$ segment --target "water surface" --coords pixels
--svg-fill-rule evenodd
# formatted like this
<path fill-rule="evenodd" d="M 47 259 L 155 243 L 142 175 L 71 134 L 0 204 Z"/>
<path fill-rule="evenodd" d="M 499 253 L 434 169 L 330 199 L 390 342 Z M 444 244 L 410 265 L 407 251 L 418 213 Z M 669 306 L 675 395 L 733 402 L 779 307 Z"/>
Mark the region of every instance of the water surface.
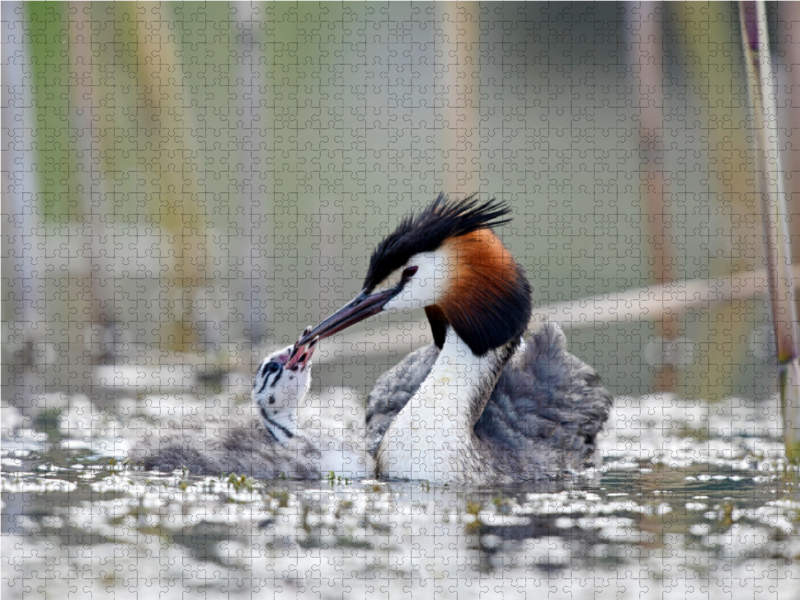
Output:
<path fill-rule="evenodd" d="M 132 437 L 130 424 L 153 414 L 153 401 L 122 402 L 110 414 L 77 397 L 62 397 L 63 407 L 35 419 L 3 406 L 2 495 L 3 598 L 102 597 L 222 597 L 383 598 L 393 597 L 492 598 L 659 598 L 797 598 L 800 587 L 800 507 L 779 440 L 777 403 L 730 399 L 716 406 L 660 394 L 635 398 L 617 397 L 610 426 L 604 435 L 604 467 L 558 487 L 522 485 L 487 488 L 431 485 L 421 482 L 347 481 L 333 475 L 321 481 L 254 480 L 237 476 L 203 477 L 180 471 L 168 474 L 144 472 L 124 462 Z M 174 415 L 179 407 L 166 399 L 161 410 Z M 192 411 L 192 405 L 184 395 L 179 410 Z"/>

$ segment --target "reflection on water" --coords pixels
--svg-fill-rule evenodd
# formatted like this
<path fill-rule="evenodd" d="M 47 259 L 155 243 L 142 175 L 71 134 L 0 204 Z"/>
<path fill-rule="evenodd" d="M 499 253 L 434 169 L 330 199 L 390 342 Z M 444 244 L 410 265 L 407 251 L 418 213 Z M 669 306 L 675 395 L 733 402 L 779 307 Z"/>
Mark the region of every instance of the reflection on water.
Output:
<path fill-rule="evenodd" d="M 125 427 L 115 427 L 113 416 L 75 434 L 81 403 L 65 408 L 47 434 L 29 429 L 5 406 L 2 464 L 3 598 L 45 598 L 55 593 L 83 597 L 244 597 L 249 595 L 324 598 L 409 596 L 454 598 L 479 597 L 660 598 L 795 598 L 800 585 L 800 506 L 782 459 L 774 404 L 734 400 L 711 406 L 664 396 L 638 398 L 619 398 L 605 441 L 605 466 L 557 490 L 521 485 L 487 489 L 373 481 L 349 482 L 332 477 L 318 482 L 257 481 L 235 476 L 199 477 L 181 472 L 166 474 L 142 472 L 124 463 Z"/>

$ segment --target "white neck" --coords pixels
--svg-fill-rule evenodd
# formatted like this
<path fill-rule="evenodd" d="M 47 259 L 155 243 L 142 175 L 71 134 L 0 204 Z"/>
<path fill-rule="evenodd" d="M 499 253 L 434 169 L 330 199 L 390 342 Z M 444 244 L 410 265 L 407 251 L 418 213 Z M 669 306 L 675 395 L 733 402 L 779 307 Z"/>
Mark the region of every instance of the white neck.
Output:
<path fill-rule="evenodd" d="M 285 448 L 297 434 L 297 423 L 296 410 L 294 413 L 283 411 L 276 414 L 271 414 L 267 411 L 263 411 L 259 405 L 259 416 L 263 425 L 267 430 L 267 435 Z"/>
<path fill-rule="evenodd" d="M 452 328 L 448 328 L 446 339 L 442 350 L 427 378 L 390 425 L 380 444 L 377 454 L 378 473 L 389 478 L 426 480 L 436 482 L 459 481 L 481 482 L 490 474 L 490 465 L 478 456 L 473 428 L 485 406 L 508 356 L 506 347 L 494 350 L 481 357 L 475 356 L 464 341 L 460 339 Z"/>

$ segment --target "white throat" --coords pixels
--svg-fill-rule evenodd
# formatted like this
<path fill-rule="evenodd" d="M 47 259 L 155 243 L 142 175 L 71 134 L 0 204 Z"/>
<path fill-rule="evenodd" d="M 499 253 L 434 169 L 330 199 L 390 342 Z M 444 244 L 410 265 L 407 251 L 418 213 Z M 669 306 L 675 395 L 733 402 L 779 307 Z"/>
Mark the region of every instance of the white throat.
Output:
<path fill-rule="evenodd" d="M 479 482 L 488 474 L 486 461 L 481 461 L 478 455 L 473 427 L 479 417 L 505 363 L 502 357 L 504 350 L 494 350 L 481 357 L 475 356 L 465 342 L 461 340 L 452 328 L 448 328 L 446 339 L 442 350 L 428 376 L 389 427 L 381 441 L 377 454 L 377 462 L 380 474 L 389 478 L 426 480 L 434 482 L 460 481 Z"/>
<path fill-rule="evenodd" d="M 267 435 L 285 448 L 297 434 L 297 417 L 296 408 L 294 412 L 283 410 L 274 415 L 271 410 L 266 409 L 266 404 L 258 401 L 259 418 L 267 431 Z"/>

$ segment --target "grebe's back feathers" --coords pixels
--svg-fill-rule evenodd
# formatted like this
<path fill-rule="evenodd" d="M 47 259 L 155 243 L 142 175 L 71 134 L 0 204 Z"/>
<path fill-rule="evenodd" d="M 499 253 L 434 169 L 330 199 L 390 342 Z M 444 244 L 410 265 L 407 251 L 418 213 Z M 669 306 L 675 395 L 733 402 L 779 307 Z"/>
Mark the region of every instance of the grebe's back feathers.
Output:
<path fill-rule="evenodd" d="M 525 458 L 521 466 L 527 471 L 552 471 L 562 469 L 578 469 L 593 466 L 600 457 L 597 448 L 597 437 L 608 417 L 613 398 L 603 386 L 595 371 L 566 350 L 565 337 L 556 323 L 546 323 L 528 338 L 524 356 L 517 367 L 509 365 L 503 372 L 484 411 L 474 428 L 475 434 L 495 447 L 522 454 Z"/>

